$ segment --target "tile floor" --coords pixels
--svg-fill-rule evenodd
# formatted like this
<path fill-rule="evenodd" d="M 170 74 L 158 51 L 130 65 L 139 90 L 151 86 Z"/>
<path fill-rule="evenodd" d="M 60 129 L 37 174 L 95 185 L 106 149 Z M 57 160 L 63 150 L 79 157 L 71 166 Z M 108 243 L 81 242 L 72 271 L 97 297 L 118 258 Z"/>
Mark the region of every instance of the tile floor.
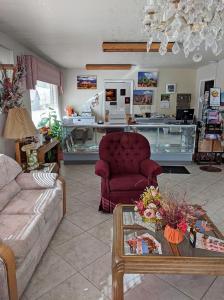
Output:
<path fill-rule="evenodd" d="M 94 175 L 94 165 L 72 165 L 70 166 L 62 166 L 62 173 L 67 183 L 67 213 L 54 236 L 33 277 L 22 298 L 24 300 L 107 300 L 111 299 L 111 249 L 112 227 L 112 215 L 99 213 L 98 209 L 100 194 L 100 179 Z M 150 299 L 159 300 L 185 300 L 189 299 L 218 300 L 224 299 L 224 277 L 204 276 L 197 276 L 139 275 L 129 275 L 124 278 L 127 287 L 133 282 L 133 287 L 126 290 L 125 300 L 146 300 Z M 163 174 L 158 177 L 160 190 L 170 189 L 178 191 L 186 191 L 189 199 L 194 203 L 203 204 L 218 227 L 224 232 L 224 165 L 222 173 L 212 173 L 202 172 L 197 165 L 188 165 L 187 167 L 192 174 Z"/>

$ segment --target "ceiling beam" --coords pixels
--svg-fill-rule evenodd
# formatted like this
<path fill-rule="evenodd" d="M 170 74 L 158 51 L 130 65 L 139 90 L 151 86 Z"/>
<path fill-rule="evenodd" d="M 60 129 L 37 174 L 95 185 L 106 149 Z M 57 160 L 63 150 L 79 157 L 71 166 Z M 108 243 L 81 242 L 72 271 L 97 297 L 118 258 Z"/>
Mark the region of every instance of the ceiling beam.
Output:
<path fill-rule="evenodd" d="M 102 46 L 103 52 L 147 52 L 147 42 L 103 42 Z M 149 51 L 150 52 L 159 52 L 160 44 L 160 42 L 153 42 Z M 169 42 L 167 47 L 167 51 L 170 52 L 172 52 L 173 42 Z"/>
<path fill-rule="evenodd" d="M 130 70 L 132 66 L 132 64 L 86 64 L 86 69 L 89 70 Z"/>

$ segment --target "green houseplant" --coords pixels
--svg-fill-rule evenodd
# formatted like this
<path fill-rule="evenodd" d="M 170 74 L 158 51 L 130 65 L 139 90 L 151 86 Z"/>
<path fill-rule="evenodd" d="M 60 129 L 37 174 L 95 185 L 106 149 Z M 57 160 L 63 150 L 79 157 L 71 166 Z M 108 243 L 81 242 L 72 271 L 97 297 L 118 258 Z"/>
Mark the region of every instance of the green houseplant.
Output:
<path fill-rule="evenodd" d="M 46 137 L 55 138 L 60 141 L 61 141 L 62 137 L 62 129 L 61 122 L 62 121 L 58 120 L 56 112 L 53 108 L 49 107 L 47 111 L 41 114 L 41 119 L 39 123 L 38 124 L 38 128 L 40 128 L 41 133 L 43 133 Z"/>

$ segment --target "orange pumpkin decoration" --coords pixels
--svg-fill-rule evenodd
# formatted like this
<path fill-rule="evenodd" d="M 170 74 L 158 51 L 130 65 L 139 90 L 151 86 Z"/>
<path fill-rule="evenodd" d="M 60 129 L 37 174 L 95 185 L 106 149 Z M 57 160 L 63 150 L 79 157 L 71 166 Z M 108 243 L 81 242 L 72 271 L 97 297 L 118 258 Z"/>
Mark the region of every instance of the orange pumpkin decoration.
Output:
<path fill-rule="evenodd" d="M 178 244 L 182 242 L 184 238 L 184 236 L 183 232 L 178 229 L 175 229 L 171 227 L 168 225 L 166 225 L 164 232 L 164 236 L 168 242 L 175 244 Z"/>

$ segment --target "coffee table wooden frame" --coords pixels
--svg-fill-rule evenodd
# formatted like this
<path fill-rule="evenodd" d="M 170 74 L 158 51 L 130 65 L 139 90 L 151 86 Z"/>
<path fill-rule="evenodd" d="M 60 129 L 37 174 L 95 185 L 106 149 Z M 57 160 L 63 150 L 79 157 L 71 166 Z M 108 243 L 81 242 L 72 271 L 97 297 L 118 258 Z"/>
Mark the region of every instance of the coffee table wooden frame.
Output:
<path fill-rule="evenodd" d="M 187 257 L 181 256 L 176 245 L 170 244 L 173 256 L 142 256 L 124 255 L 124 238 L 123 233 L 124 229 L 145 229 L 138 225 L 123 225 L 123 207 L 134 207 L 134 205 L 124 205 L 120 204 L 116 206 L 113 215 L 113 239 L 112 262 L 112 300 L 123 300 L 123 277 L 125 273 L 134 274 L 191 274 L 212 275 L 216 276 L 220 275 L 224 275 L 224 257 L 212 256 L 205 257 L 201 256 L 196 257 Z M 206 215 L 208 221 L 214 228 L 214 232 L 219 239 L 224 239 L 224 237 L 218 229 Z"/>

